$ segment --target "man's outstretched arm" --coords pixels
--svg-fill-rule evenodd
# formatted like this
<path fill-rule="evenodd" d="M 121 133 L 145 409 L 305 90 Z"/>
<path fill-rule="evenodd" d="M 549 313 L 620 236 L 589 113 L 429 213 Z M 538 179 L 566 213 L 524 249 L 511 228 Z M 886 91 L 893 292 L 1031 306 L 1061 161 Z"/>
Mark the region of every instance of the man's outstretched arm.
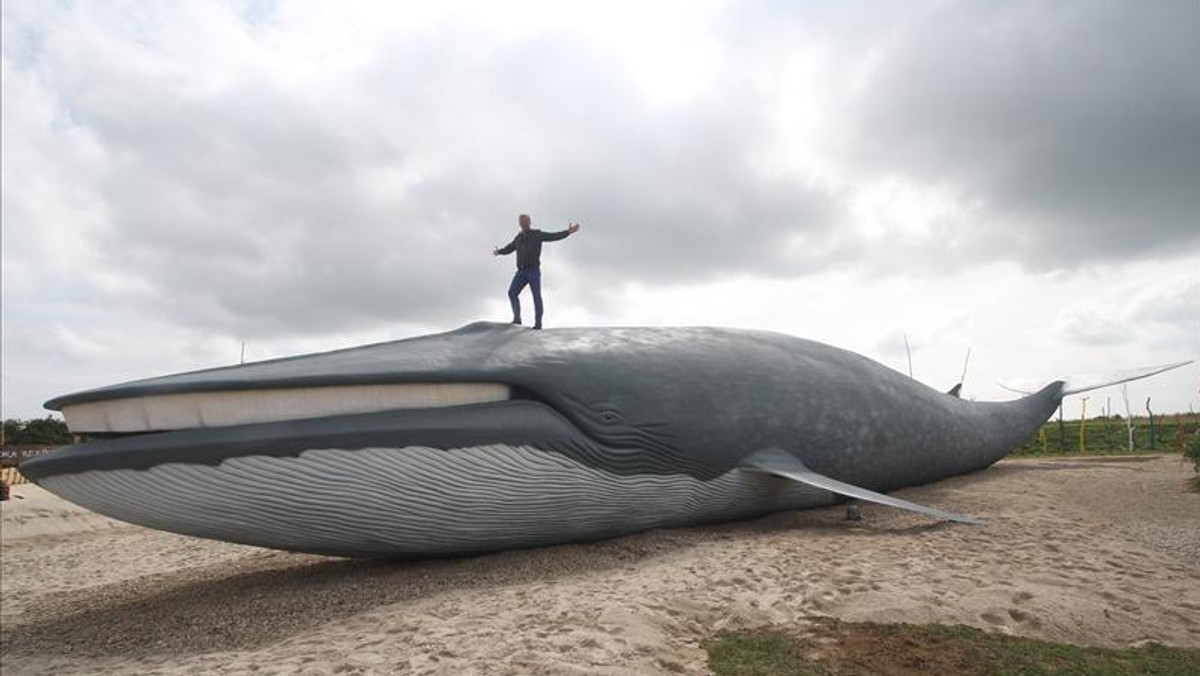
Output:
<path fill-rule="evenodd" d="M 563 239 L 579 230 L 581 226 L 577 223 L 573 223 L 565 230 L 552 233 L 542 233 L 541 241 L 555 241 Z"/>
<path fill-rule="evenodd" d="M 497 256 L 510 254 L 515 250 L 516 240 L 514 237 L 514 240 L 507 245 L 501 248 L 493 248 L 493 255 Z"/>

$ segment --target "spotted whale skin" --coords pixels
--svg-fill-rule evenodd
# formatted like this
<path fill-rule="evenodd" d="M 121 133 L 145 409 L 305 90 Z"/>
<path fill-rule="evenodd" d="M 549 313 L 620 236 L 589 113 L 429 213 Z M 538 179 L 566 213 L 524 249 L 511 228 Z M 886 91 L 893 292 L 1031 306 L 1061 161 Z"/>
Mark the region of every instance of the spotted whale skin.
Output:
<path fill-rule="evenodd" d="M 46 407 L 62 411 L 71 430 L 93 439 L 23 463 L 21 472 L 47 489 L 83 506 L 132 523 L 185 534 L 283 549 L 347 556 L 421 557 L 455 555 L 608 537 L 653 528 L 716 522 L 829 504 L 848 496 L 885 501 L 884 493 L 986 468 L 1034 433 L 1062 401 L 1062 381 L 1010 403 L 971 402 L 944 394 L 862 356 L 829 345 L 772 332 L 686 327 L 577 328 L 530 331 L 506 324 L 476 323 L 451 332 L 329 352 L 141 380 L 55 398 Z M 951 518 L 953 514 L 927 509 L 932 517 Z"/>

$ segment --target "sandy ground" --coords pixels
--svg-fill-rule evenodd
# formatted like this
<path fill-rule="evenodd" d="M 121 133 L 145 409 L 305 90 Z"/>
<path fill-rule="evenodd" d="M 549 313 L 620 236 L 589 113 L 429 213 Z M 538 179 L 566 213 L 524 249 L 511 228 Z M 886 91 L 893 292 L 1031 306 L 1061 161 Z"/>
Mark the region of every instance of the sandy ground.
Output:
<path fill-rule="evenodd" d="M 1200 648 L 1200 494 L 1186 492 L 1192 468 L 1176 455 L 1136 460 L 1005 461 L 984 472 L 896 493 L 904 498 L 985 518 L 985 526 L 939 524 L 896 510 L 864 504 L 862 522 L 846 522 L 843 507 L 789 513 L 718 527 L 658 531 L 598 543 L 509 552 L 475 558 L 408 563 L 337 560 L 206 541 L 121 525 L 75 508 L 31 486 L 13 487 L 17 499 L 2 504 L 1 664 L 5 674 L 653 674 L 707 673 L 701 641 L 719 631 L 778 623 L 801 628 L 816 614 L 852 620 L 961 623 L 992 630 L 1087 645 L 1124 646 L 1151 640 Z"/>

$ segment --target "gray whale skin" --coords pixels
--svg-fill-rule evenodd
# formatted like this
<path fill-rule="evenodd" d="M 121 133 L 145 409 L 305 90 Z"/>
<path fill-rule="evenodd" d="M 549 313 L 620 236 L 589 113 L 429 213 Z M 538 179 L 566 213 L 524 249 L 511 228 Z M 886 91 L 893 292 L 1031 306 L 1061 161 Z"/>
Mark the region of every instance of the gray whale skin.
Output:
<path fill-rule="evenodd" d="M 943 519 L 974 520 L 890 497 L 885 492 L 984 469 L 1032 435 L 1059 405 L 1065 390 L 1061 380 L 1011 403 L 975 403 L 941 393 L 862 356 L 830 346 L 777 333 L 711 328 L 584 328 L 531 331 L 507 324 L 475 323 L 451 332 L 323 353 L 141 380 L 60 397 L 45 404 L 71 417 L 72 407 L 226 392 L 244 397 L 293 389 L 416 384 L 486 383 L 503 385 L 507 395 L 494 401 L 348 413 L 121 435 L 113 434 L 22 463 L 21 472 L 44 488 L 84 507 L 124 521 L 184 534 L 288 550 L 361 557 L 435 557 L 603 538 L 649 529 L 745 519 L 777 511 L 829 505 L 848 497 L 881 502 Z"/>

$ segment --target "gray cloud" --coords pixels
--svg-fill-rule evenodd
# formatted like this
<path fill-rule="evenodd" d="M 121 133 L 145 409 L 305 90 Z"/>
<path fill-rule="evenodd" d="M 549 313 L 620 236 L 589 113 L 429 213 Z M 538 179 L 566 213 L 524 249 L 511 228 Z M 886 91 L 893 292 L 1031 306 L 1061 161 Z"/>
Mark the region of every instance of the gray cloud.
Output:
<path fill-rule="evenodd" d="M 512 237 L 516 212 L 531 211 L 539 228 L 557 231 L 571 219 L 585 222 L 581 240 L 547 253 L 601 290 L 625 279 L 652 285 L 710 281 L 733 275 L 796 277 L 843 266 L 864 266 L 884 275 L 912 269 L 934 271 L 981 260 L 1012 258 L 1036 269 L 1163 253 L 1196 243 L 1200 216 L 1200 46 L 1194 2 L 1145 5 L 1082 3 L 933 4 L 926 12 L 799 8 L 791 3 L 740 5 L 709 25 L 721 56 L 702 90 L 684 105 L 654 106 L 634 84 L 637 66 L 619 58 L 610 44 L 566 31 L 498 37 L 477 26 L 443 26 L 384 42 L 355 65 L 295 84 L 273 76 L 250 48 L 275 21 L 259 2 L 243 7 L 255 20 L 238 34 L 248 55 L 211 77 L 202 61 L 163 52 L 170 15 L 149 10 L 119 21 L 67 7 L 51 20 L 6 4 L 5 58 L 44 87 L 59 107 L 58 132 L 87 137 L 99 150 L 79 190 L 98 197 L 91 209 L 104 224 L 85 234 L 103 273 L 121 280 L 110 301 L 189 325 L 255 337 L 344 330 L 408 321 L 437 323 L 476 315 L 502 294 L 511 261 L 493 261 L 488 251 Z M 826 139 L 846 175 L 834 183 L 773 165 L 789 125 L 778 113 L 788 56 L 801 49 L 822 49 L 831 80 L 847 80 L 822 94 L 835 122 Z M 857 191 L 889 176 L 917 185 L 947 185 L 974 206 L 929 222 L 927 236 L 873 240 L 856 232 L 850 204 Z M 25 213 L 21 196 L 6 195 L 5 215 Z"/>
<path fill-rule="evenodd" d="M 533 211 L 543 229 L 560 229 L 570 218 L 588 223 L 586 252 L 564 248 L 560 255 L 598 275 L 680 282 L 747 270 L 787 276 L 802 271 L 805 252 L 790 254 L 785 243 L 799 233 L 818 238 L 834 224 L 835 197 L 812 186 L 762 175 L 746 154 L 770 142 L 758 92 L 665 120 L 645 110 L 604 55 L 566 40 L 539 40 L 499 46 L 481 62 L 459 56 L 456 45 L 409 44 L 332 89 L 336 101 L 311 103 L 251 73 L 220 91 L 197 93 L 157 71 L 114 67 L 102 53 L 52 64 L 61 104 L 73 125 L 90 133 L 105 148 L 108 164 L 98 186 L 110 227 L 95 241 L 108 267 L 138 280 L 145 290 L 139 302 L 186 325 L 226 327 L 246 336 L 308 329 L 315 313 L 339 328 L 418 315 L 431 320 L 479 312 L 484 299 L 498 295 L 491 278 L 477 274 L 492 243 L 508 241 L 516 211 Z"/>
<path fill-rule="evenodd" d="M 1055 335 L 1067 343 L 1089 346 L 1129 345 L 1136 342 L 1152 345 L 1163 354 L 1180 355 L 1194 353 L 1200 344 L 1200 282 L 1190 281 L 1179 286 L 1151 284 L 1129 295 L 1129 290 L 1116 296 L 1126 296 L 1126 301 L 1120 303 L 1106 296 L 1102 286 L 1094 296 L 1061 310 L 1052 327 Z"/>
<path fill-rule="evenodd" d="M 595 276 L 630 277 L 649 283 L 682 283 L 711 279 L 730 272 L 790 277 L 813 269 L 810 251 L 789 246 L 796 238 L 824 239 L 836 228 L 841 207 L 836 192 L 812 182 L 776 173 L 759 158 L 774 145 L 776 127 L 770 116 L 770 93 L 746 79 L 741 63 L 728 63 L 714 73 L 708 90 L 686 109 L 657 110 L 642 100 L 612 56 L 565 41 L 518 47 L 497 68 L 498 81 L 520 94 L 521 115 L 546 134 L 525 152 L 540 154 L 541 179 L 531 200 L 541 211 L 563 217 L 551 227 L 558 230 L 570 218 L 595 225 L 587 231 L 587 246 L 564 251 L 563 255 Z"/>
<path fill-rule="evenodd" d="M 414 139 L 392 139 L 367 116 L 343 118 L 306 104 L 299 96 L 252 77 L 218 92 L 190 93 L 186 82 L 164 81 L 160 72 L 129 73 L 97 53 L 93 57 L 55 63 L 50 75 L 63 84 L 56 91 L 71 128 L 84 130 L 102 146 L 107 164 L 93 179 L 103 202 L 95 205 L 109 224 L 91 242 L 102 258 L 101 267 L 136 281 L 139 293 L 125 301 L 191 326 L 220 327 L 248 336 L 314 330 L 314 323 L 339 331 L 416 316 L 426 321 L 478 311 L 483 281 L 473 273 L 486 251 L 475 216 L 492 196 L 469 166 L 453 165 L 444 169 L 415 166 L 408 185 L 386 185 L 392 175 L 409 171 L 408 148 Z M 423 102 L 374 101 L 371 108 L 413 109 Z"/>
<path fill-rule="evenodd" d="M 853 151 L 867 168 L 958 186 L 986 205 L 972 238 L 976 256 L 1012 257 L 1036 268 L 1069 268 L 1083 263 L 1165 253 L 1183 245 L 1196 245 L 1200 227 L 1200 7 L 1194 2 L 1123 3 L 1119 2 L 1055 3 L 1025 2 L 996 5 L 954 4 L 926 13 L 893 35 L 869 79 L 853 130 L 861 133 Z"/>

